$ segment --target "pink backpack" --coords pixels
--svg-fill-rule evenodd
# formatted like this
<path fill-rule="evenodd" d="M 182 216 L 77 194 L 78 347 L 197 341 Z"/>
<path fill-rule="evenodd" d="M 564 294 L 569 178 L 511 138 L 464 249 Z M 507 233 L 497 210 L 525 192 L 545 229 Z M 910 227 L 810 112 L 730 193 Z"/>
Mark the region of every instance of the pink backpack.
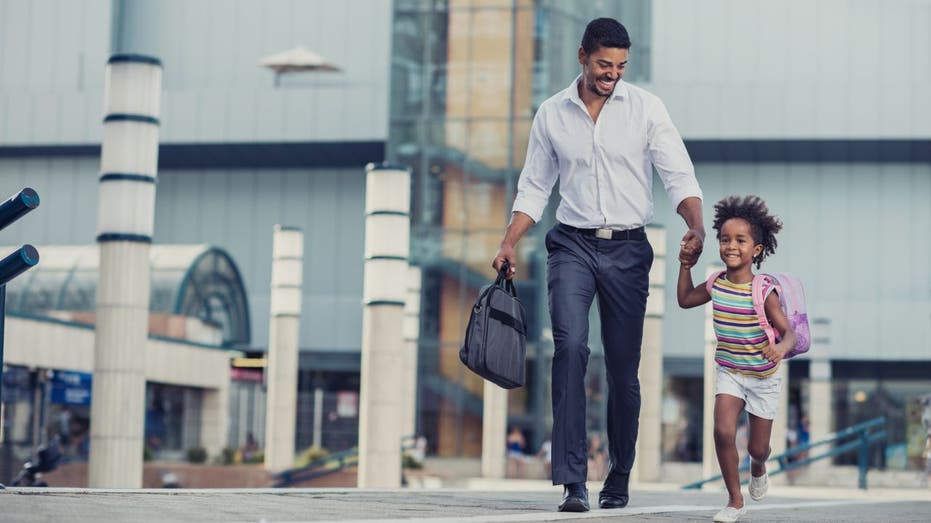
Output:
<path fill-rule="evenodd" d="M 785 355 L 786 359 L 808 352 L 811 342 L 810 330 L 803 288 L 800 280 L 793 275 L 786 273 L 776 273 L 772 274 L 755 274 L 752 284 L 752 295 L 753 307 L 759 318 L 761 326 L 766 334 L 771 345 L 777 343 L 780 339 L 779 334 L 769 322 L 765 314 L 764 297 L 771 286 L 775 286 L 781 307 L 787 318 L 790 328 L 795 332 L 797 339 L 795 346 Z M 721 276 L 726 271 L 719 271 L 712 274 L 706 282 L 707 294 L 712 295 L 713 282 Z"/>

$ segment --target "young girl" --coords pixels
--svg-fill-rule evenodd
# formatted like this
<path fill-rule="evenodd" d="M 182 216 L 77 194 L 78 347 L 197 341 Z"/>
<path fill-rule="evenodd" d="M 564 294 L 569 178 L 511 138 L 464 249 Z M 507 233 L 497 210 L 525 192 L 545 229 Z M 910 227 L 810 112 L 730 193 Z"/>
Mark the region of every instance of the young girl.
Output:
<path fill-rule="evenodd" d="M 779 343 L 770 345 L 753 306 L 751 289 L 754 276 L 752 266 L 759 268 L 765 257 L 774 253 L 777 245 L 775 235 L 782 227 L 781 221 L 770 214 L 763 200 L 756 196 L 731 196 L 715 204 L 714 228 L 717 232 L 720 256 L 727 270 L 714 281 L 710 295 L 704 282 L 697 286 L 693 285 L 688 258 L 680 254 L 680 270 L 677 290 L 679 306 L 689 309 L 713 301 L 713 320 L 717 343 L 715 358 L 717 364 L 717 386 L 714 411 L 714 439 L 718 461 L 729 496 L 728 505 L 713 518 L 717 522 L 736 522 L 746 511 L 740 485 L 735 438 L 740 410 L 746 408 L 750 422 L 748 450 L 751 458 L 750 496 L 755 500 L 762 500 L 769 488 L 765 464 L 769 456 L 771 431 L 782 388 L 781 379 L 777 373 L 780 361 L 797 340 L 780 306 L 778 297 L 771 288 L 763 290 L 766 318 L 781 336 Z"/>

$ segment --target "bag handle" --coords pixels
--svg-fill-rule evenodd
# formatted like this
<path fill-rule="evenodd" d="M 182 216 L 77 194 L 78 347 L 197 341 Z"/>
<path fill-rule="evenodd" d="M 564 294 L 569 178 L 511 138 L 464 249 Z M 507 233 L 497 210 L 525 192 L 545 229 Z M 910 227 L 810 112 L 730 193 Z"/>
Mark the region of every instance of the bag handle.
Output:
<path fill-rule="evenodd" d="M 504 260 L 499 270 L 495 281 L 495 285 L 503 289 L 513 297 L 516 297 L 516 289 L 512 280 L 507 279 L 506 276 L 510 266 L 508 261 Z"/>

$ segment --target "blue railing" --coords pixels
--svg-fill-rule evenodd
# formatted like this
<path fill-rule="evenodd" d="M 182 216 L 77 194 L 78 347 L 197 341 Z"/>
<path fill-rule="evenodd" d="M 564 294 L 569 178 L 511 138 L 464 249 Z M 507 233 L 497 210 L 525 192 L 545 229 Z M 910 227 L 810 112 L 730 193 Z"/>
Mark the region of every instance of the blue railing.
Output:
<path fill-rule="evenodd" d="M 769 475 L 775 475 L 806 466 L 816 461 L 855 451 L 858 453 L 858 467 L 859 471 L 858 484 L 860 489 L 867 489 L 867 474 L 869 466 L 869 450 L 872 445 L 887 438 L 885 427 L 886 421 L 885 417 L 879 417 L 868 421 L 858 424 L 829 435 L 818 441 L 794 447 L 780 454 L 770 457 L 767 463 L 774 462 L 779 466 L 774 470 L 767 466 Z M 721 474 L 685 485 L 683 489 L 700 489 L 704 484 L 721 480 Z M 827 446 L 835 443 L 834 448 L 825 448 L 822 452 L 809 455 L 801 455 L 813 448 Z M 749 470 L 749 462 L 741 467 L 738 471 L 743 472 Z M 745 484 L 748 480 L 744 479 L 741 484 Z"/>
<path fill-rule="evenodd" d="M 274 475 L 275 480 L 274 487 L 288 487 L 295 484 L 338 472 L 347 467 L 357 465 L 358 461 L 358 448 L 354 448 L 332 454 L 314 461 L 303 467 L 287 470 Z"/>
<path fill-rule="evenodd" d="M 358 464 L 358 448 L 354 447 L 347 450 L 332 454 L 314 461 L 303 467 L 287 470 L 274 475 L 275 482 L 273 486 L 277 488 L 286 487 L 299 483 L 338 472 L 344 469 Z M 413 449 L 416 443 L 415 435 L 402 436 L 401 452 Z M 402 468 L 402 485 L 404 484 L 403 467 Z"/>

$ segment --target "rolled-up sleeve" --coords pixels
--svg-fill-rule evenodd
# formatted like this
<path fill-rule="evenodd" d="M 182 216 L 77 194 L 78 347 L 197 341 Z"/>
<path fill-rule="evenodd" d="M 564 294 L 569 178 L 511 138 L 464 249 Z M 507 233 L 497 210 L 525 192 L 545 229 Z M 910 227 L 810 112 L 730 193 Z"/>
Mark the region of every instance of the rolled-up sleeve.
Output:
<path fill-rule="evenodd" d="M 531 128 L 526 158 L 517 186 L 517 191 L 512 212 L 521 212 L 531 217 L 535 222 L 539 222 L 547 204 L 552 189 L 558 177 L 558 162 L 553 148 L 545 129 L 545 115 L 546 105 L 542 105 L 534 118 Z"/>
<path fill-rule="evenodd" d="M 648 130 L 649 149 L 651 160 L 663 183 L 673 209 L 677 209 L 680 203 L 687 198 L 691 197 L 704 198 L 698 183 L 693 165 L 680 135 L 661 100 L 655 99 L 650 111 Z"/>

